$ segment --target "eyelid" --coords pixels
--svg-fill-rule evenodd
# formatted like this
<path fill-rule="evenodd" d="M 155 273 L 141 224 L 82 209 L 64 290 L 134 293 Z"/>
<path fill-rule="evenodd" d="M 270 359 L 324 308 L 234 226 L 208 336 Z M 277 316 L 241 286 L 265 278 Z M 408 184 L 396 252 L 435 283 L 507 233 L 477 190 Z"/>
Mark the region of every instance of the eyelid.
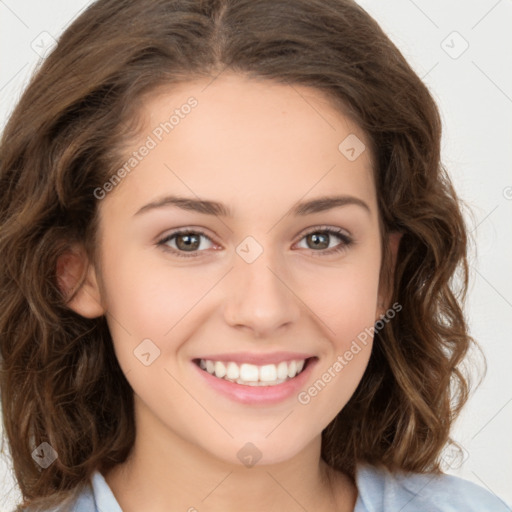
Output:
<path fill-rule="evenodd" d="M 338 234 L 342 234 L 348 238 L 353 239 L 351 233 L 347 230 L 343 228 L 338 227 L 329 225 L 318 225 L 300 232 L 301 239 L 309 234 L 317 232 L 326 231 L 336 232 Z"/>

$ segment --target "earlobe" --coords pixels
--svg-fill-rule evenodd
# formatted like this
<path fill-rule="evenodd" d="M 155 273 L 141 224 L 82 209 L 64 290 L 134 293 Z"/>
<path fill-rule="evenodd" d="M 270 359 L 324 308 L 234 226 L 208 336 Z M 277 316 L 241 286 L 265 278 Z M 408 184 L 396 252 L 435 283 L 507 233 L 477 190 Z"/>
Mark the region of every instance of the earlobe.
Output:
<path fill-rule="evenodd" d="M 90 264 L 84 250 L 81 248 L 74 247 L 60 256 L 57 261 L 56 270 L 56 274 L 58 286 L 63 296 L 66 306 L 82 316 L 88 318 L 95 318 L 104 314 L 105 310 L 101 302 L 101 295 L 94 266 Z"/>

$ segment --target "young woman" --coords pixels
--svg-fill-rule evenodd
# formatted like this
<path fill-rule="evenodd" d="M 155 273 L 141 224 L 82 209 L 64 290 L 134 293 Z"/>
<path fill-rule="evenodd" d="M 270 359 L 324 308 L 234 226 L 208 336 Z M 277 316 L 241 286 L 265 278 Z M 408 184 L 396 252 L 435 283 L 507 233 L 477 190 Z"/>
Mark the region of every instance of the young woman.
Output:
<path fill-rule="evenodd" d="M 450 440 L 450 426 L 468 397 L 468 381 L 459 368 L 471 342 L 461 305 L 467 286 L 466 231 L 456 194 L 440 161 L 440 117 L 431 95 L 375 21 L 359 5 L 347 0 L 188 0 L 101 0 L 91 5 L 65 32 L 24 93 L 6 128 L 0 146 L 0 278 L 1 386 L 4 427 L 24 502 L 17 510 L 125 511 L 380 511 L 507 510 L 501 500 L 473 483 L 441 473 L 441 451 Z M 461 290 L 452 288 L 451 277 L 461 270 Z"/>

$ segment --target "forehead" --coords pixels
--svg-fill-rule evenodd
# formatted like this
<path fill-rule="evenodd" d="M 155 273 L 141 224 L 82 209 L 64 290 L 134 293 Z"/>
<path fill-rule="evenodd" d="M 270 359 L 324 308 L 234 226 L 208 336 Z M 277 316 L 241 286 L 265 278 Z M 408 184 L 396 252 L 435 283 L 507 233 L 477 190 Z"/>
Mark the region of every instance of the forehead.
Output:
<path fill-rule="evenodd" d="M 368 138 L 358 126 L 334 107 L 332 102 L 318 90 L 295 84 L 281 84 L 266 80 L 257 80 L 231 74 L 222 74 L 215 79 L 193 81 L 161 89 L 145 98 L 140 110 L 143 127 L 137 140 L 126 151 L 126 159 L 137 159 L 128 175 L 109 197 L 109 201 L 115 202 L 117 198 L 134 211 L 144 202 L 166 193 L 212 198 L 228 203 L 235 213 L 243 211 L 244 207 L 275 208 L 280 205 L 291 205 L 299 200 L 337 193 L 355 195 L 374 206 L 376 202 Z M 145 147 L 144 156 L 133 154 Z"/>

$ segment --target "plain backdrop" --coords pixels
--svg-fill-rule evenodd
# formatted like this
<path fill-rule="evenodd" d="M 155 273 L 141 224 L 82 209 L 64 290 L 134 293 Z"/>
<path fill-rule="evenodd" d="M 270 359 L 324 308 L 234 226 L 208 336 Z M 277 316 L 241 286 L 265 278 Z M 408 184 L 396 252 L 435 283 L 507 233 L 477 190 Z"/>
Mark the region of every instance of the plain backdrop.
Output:
<path fill-rule="evenodd" d="M 472 211 L 467 217 L 471 233 L 477 242 L 470 255 L 471 282 L 466 312 L 470 323 L 471 333 L 485 351 L 488 367 L 487 376 L 471 398 L 453 431 L 453 436 L 464 448 L 464 459 L 455 462 L 447 451 L 446 472 L 468 479 L 495 493 L 510 504 L 512 500 L 512 377 L 512 341 L 508 323 L 512 318 L 512 35 L 512 2 L 508 0 L 451 1 L 441 0 L 358 0 L 361 4 L 381 25 L 431 91 L 439 106 L 444 126 L 442 146 L 443 160 L 450 173 L 459 194 Z M 0 130 L 44 52 L 69 24 L 90 2 L 86 0 L 0 0 Z M 11 511 L 19 499 L 19 492 L 13 479 L 8 454 L 4 452 L 0 467 L 0 512 Z"/>

